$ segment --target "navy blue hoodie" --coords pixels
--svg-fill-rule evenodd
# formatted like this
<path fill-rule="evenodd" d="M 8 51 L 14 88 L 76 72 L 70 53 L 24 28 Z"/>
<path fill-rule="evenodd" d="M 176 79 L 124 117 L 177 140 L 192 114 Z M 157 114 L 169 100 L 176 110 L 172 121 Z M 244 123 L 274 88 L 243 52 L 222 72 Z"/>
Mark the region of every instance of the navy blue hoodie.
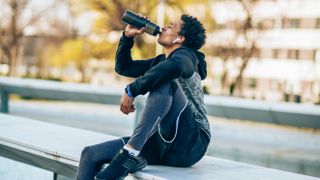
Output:
<path fill-rule="evenodd" d="M 205 58 L 204 54 L 200 52 L 184 46 L 182 46 L 175 50 L 166 58 L 164 54 L 159 55 L 153 58 L 145 60 L 132 60 L 131 53 L 131 49 L 133 45 L 133 38 L 129 38 L 123 35 L 120 40 L 118 48 L 116 54 L 116 60 L 115 71 L 121 75 L 136 78 L 135 81 L 129 84 L 131 93 L 134 97 L 139 95 L 144 94 L 152 90 L 165 83 L 167 83 L 175 79 L 180 77 L 187 78 L 193 75 L 194 72 L 197 72 L 200 76 L 202 80 L 205 79 L 207 74 Z"/>

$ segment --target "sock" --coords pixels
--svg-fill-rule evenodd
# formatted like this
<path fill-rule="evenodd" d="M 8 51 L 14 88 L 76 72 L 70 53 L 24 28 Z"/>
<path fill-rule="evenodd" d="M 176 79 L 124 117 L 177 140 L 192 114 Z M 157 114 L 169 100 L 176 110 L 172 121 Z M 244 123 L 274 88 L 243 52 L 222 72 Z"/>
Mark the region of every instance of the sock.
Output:
<path fill-rule="evenodd" d="M 138 156 L 140 153 L 140 151 L 139 151 L 127 146 L 128 145 L 124 145 L 123 149 L 127 150 L 128 151 L 130 155 L 134 156 Z"/>

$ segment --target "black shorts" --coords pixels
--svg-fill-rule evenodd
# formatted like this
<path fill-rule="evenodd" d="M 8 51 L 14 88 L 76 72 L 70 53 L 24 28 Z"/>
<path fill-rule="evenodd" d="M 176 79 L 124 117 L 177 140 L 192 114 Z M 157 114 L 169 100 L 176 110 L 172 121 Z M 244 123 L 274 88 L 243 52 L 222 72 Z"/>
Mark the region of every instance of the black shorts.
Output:
<path fill-rule="evenodd" d="M 141 155 L 147 160 L 148 164 L 153 165 L 162 165 L 178 167 L 190 167 L 196 163 L 204 156 L 207 149 L 210 141 L 210 137 L 199 127 L 199 123 L 194 120 L 193 114 L 189 106 L 187 107 L 180 116 L 179 124 L 177 134 L 175 139 L 172 143 L 168 143 L 163 140 L 160 136 L 158 132 L 154 133 L 148 140 L 141 151 Z M 129 139 L 129 137 L 122 138 L 127 142 Z"/>

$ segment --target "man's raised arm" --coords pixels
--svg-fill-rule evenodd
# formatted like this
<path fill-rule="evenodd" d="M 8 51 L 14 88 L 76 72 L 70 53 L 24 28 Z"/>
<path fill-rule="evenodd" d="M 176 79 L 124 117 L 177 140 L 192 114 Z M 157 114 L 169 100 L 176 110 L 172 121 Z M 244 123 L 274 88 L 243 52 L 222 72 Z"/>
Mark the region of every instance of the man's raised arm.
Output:
<path fill-rule="evenodd" d="M 116 72 L 121 75 L 129 77 L 133 77 L 135 78 L 145 74 L 145 72 L 151 68 L 154 58 L 146 60 L 132 60 L 131 51 L 132 46 L 133 48 L 134 41 L 133 37 L 127 37 L 124 32 L 120 40 L 116 54 L 115 61 L 116 59 L 115 70 Z"/>

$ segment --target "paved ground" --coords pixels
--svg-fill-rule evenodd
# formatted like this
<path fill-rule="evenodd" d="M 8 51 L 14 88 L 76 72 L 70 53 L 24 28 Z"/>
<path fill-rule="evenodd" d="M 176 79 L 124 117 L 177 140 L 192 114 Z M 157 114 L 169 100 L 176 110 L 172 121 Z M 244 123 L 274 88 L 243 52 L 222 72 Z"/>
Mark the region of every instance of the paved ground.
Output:
<path fill-rule="evenodd" d="M 320 177 L 320 130 L 295 128 L 286 126 L 279 126 L 267 124 L 235 120 L 228 120 L 219 118 L 209 117 L 212 128 L 213 137 L 207 154 L 228 159 L 240 161 L 305 174 L 316 176 Z M 83 103 L 51 101 L 27 101 L 13 100 L 10 105 L 11 114 L 27 117 L 43 121 L 91 130 L 113 135 L 120 136 L 130 135 L 133 127 L 133 123 L 134 113 L 128 116 L 121 114 L 117 106 Z"/>

